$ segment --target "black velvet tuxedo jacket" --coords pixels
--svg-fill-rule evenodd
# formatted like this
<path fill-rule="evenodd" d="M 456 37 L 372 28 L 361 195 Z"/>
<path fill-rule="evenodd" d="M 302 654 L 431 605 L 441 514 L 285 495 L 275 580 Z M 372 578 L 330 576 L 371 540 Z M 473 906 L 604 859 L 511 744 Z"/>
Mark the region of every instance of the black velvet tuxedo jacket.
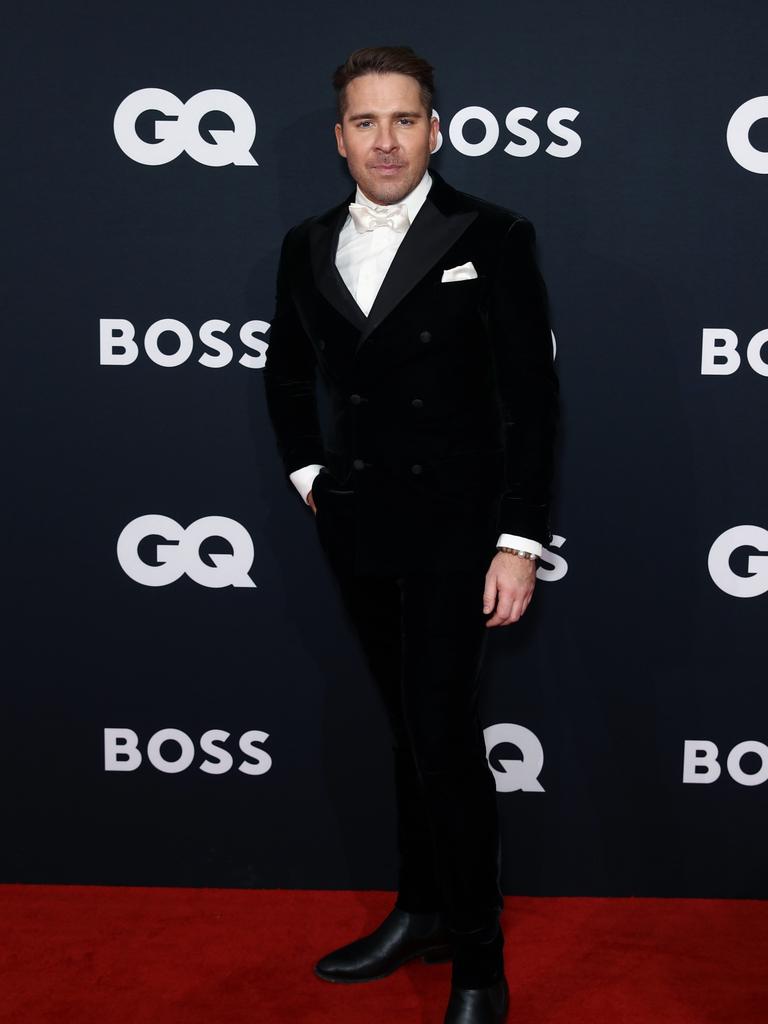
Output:
<path fill-rule="evenodd" d="M 290 229 L 284 240 L 279 261 L 276 301 L 264 371 L 267 406 L 286 474 L 312 463 L 325 465 L 312 487 L 319 530 L 342 529 L 355 572 L 380 574 L 489 565 L 502 531 L 547 543 L 551 540 L 549 509 L 558 400 L 546 290 L 534 257 L 534 230 L 530 221 L 518 214 L 454 189 L 431 168 L 432 186 L 399 247 L 368 316 L 363 315 L 335 267 L 336 244 L 354 192 L 337 206 Z M 321 429 L 315 388 L 318 370 L 329 391 L 330 422 Z M 477 278 L 441 283 L 443 270 L 472 262 Z"/>

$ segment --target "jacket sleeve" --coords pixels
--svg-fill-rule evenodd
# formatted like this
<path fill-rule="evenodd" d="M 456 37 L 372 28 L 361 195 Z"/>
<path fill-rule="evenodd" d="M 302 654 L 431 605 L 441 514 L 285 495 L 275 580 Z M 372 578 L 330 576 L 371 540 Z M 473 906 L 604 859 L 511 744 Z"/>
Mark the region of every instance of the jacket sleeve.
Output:
<path fill-rule="evenodd" d="M 488 326 L 498 394 L 503 418 L 505 459 L 505 489 L 500 503 L 498 532 L 524 536 L 546 545 L 553 539 L 549 519 L 554 457 L 554 444 L 559 414 L 559 385 L 554 366 L 547 293 L 534 253 L 535 231 L 532 222 L 520 217 L 511 225 L 504 238 L 491 283 L 488 310 Z"/>
<path fill-rule="evenodd" d="M 316 360 L 313 347 L 297 313 L 291 287 L 291 270 L 296 266 L 295 245 L 292 228 L 285 237 L 281 249 L 277 275 L 275 310 L 272 320 L 263 376 L 267 408 L 276 438 L 278 450 L 287 474 L 311 464 L 326 464 L 326 458 L 318 411 L 316 391 Z"/>

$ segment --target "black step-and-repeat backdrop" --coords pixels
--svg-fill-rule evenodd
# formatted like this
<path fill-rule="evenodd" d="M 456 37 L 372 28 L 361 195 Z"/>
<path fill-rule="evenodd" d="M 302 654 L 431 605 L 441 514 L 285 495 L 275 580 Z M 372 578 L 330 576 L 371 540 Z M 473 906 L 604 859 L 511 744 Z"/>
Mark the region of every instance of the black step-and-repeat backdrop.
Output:
<path fill-rule="evenodd" d="M 4 31 L 3 325 L 5 554 L 2 879 L 6 881 L 392 889 L 395 879 L 394 811 L 386 725 L 317 543 L 312 514 L 282 472 L 266 412 L 262 380 L 279 246 L 287 227 L 338 202 L 352 186 L 335 148 L 331 72 L 356 46 L 406 42 L 436 64 L 441 138 L 433 164 L 454 186 L 521 211 L 534 222 L 549 290 L 563 402 L 553 541 L 540 563 L 536 596 L 523 621 L 489 636 L 483 720 L 504 826 L 504 888 L 510 893 L 759 897 L 766 896 L 768 495 L 764 465 L 768 387 L 768 88 L 765 3 L 463 3 L 371 5 L 186 3 L 15 6 Z"/>

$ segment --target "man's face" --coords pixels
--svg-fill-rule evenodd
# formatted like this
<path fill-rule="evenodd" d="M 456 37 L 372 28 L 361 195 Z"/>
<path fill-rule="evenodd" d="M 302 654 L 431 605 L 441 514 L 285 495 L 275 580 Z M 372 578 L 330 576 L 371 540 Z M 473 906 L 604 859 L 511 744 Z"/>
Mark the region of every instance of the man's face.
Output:
<path fill-rule="evenodd" d="M 411 76 L 394 73 L 369 73 L 354 79 L 346 87 L 346 108 L 342 123 L 334 125 L 338 152 L 347 159 L 349 171 L 367 198 L 379 205 L 396 204 L 418 184 L 427 166 L 430 154 L 437 143 L 439 124 L 437 118 L 428 116 L 423 106 L 418 82 Z"/>

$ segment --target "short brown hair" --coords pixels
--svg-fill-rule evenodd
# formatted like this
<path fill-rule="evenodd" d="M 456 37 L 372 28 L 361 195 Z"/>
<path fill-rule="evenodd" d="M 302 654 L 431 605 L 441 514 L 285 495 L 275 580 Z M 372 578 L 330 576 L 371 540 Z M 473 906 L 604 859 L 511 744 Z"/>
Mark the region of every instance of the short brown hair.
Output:
<path fill-rule="evenodd" d="M 342 121 L 346 107 L 346 86 L 352 80 L 363 75 L 373 73 L 395 73 L 408 75 L 416 79 L 420 87 L 421 100 L 428 117 L 432 115 L 434 88 L 434 68 L 430 63 L 415 53 L 412 48 L 405 46 L 383 46 L 362 48 L 351 53 L 343 64 L 338 67 L 333 75 L 332 82 L 337 94 L 337 108 L 340 122 Z"/>

